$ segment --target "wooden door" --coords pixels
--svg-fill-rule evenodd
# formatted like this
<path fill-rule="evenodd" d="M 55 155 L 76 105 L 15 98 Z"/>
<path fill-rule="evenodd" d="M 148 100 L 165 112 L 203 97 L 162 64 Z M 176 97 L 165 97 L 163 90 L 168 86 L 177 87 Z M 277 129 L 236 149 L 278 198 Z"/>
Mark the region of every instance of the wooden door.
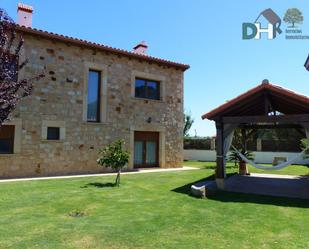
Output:
<path fill-rule="evenodd" d="M 157 132 L 147 132 L 135 131 L 134 134 L 134 167 L 138 168 L 141 167 L 158 167 L 159 165 L 158 161 L 159 141 L 159 133 Z"/>

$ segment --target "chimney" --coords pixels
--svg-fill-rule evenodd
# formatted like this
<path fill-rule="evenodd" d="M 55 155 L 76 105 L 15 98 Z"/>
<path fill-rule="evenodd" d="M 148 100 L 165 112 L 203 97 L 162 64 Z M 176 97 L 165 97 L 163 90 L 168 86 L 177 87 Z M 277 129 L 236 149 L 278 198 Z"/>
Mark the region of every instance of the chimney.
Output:
<path fill-rule="evenodd" d="M 145 41 L 142 41 L 133 48 L 133 52 L 140 54 L 146 55 L 147 53 L 147 49 L 148 47 Z"/>
<path fill-rule="evenodd" d="M 24 26 L 27 27 L 32 27 L 32 19 L 33 7 L 31 6 L 20 3 L 18 3 L 18 7 L 17 11 L 18 17 L 18 25 Z"/>

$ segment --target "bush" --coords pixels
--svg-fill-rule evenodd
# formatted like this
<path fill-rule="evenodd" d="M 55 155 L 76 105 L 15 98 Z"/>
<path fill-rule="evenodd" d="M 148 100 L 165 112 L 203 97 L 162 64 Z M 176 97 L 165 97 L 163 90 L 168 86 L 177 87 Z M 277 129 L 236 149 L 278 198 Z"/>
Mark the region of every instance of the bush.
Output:
<path fill-rule="evenodd" d="M 184 149 L 188 149 L 203 150 L 210 150 L 211 148 L 211 138 L 185 138 L 184 141 Z"/>

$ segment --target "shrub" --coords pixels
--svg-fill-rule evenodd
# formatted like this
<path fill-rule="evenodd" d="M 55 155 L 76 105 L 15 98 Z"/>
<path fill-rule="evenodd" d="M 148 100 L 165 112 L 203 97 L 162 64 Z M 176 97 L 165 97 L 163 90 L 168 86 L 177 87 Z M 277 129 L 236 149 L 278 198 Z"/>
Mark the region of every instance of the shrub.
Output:
<path fill-rule="evenodd" d="M 117 176 L 115 181 L 115 185 L 118 186 L 120 185 L 120 177 L 121 169 L 128 163 L 130 154 L 126 151 L 124 151 L 122 147 L 124 143 L 124 141 L 122 140 L 118 140 L 113 143 L 109 145 L 104 148 L 99 150 L 99 158 L 97 159 L 97 163 L 102 166 L 109 167 L 115 170 L 117 170 Z"/>

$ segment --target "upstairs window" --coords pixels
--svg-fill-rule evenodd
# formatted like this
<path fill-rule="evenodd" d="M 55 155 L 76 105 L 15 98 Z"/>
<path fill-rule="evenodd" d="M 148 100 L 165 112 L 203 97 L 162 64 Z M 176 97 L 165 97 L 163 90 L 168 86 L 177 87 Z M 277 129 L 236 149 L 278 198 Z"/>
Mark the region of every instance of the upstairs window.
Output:
<path fill-rule="evenodd" d="M 60 128 L 58 127 L 47 127 L 47 140 L 60 140 Z"/>
<path fill-rule="evenodd" d="M 87 121 L 90 122 L 100 122 L 100 94 L 101 88 L 100 90 L 101 75 L 101 71 L 89 70 L 88 77 L 88 86 L 87 107 Z"/>
<path fill-rule="evenodd" d="M 13 125 L 3 125 L 0 129 L 0 154 L 13 154 L 14 152 L 14 142 L 15 126 Z"/>
<path fill-rule="evenodd" d="M 156 100 L 160 100 L 160 82 L 156 81 L 143 79 L 139 78 L 136 78 L 135 81 L 135 97 L 138 98 L 152 99 Z"/>

